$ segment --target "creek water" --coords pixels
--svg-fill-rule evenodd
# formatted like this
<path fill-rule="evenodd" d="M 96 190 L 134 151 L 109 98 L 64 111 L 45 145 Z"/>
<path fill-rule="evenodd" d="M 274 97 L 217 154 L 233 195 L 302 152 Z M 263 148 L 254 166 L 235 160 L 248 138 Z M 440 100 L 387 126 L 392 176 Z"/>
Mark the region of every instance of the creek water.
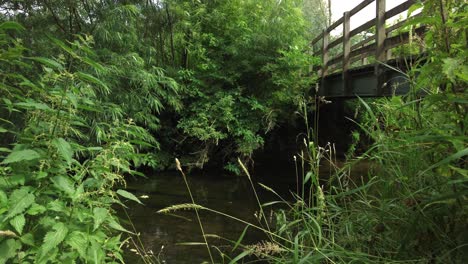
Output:
<path fill-rule="evenodd" d="M 127 212 L 136 230 L 141 234 L 140 238 L 147 251 L 151 250 L 161 263 L 202 263 L 210 260 L 205 245 L 190 245 L 191 242 L 203 242 L 199 226 L 194 210 L 175 212 L 171 215 L 157 213 L 158 210 L 177 204 L 191 203 L 185 184 L 181 175 L 176 172 L 166 172 L 162 173 L 156 173 L 149 178 L 130 181 L 126 189 L 142 199 L 144 205 L 128 202 Z M 196 203 L 201 205 L 230 215 L 254 224 L 258 224 L 255 214 L 260 210 L 250 183 L 245 176 L 236 176 L 213 173 L 189 173 L 187 178 Z M 199 212 L 205 233 L 219 236 L 221 238 L 209 238 L 209 244 L 217 247 L 224 252 L 230 252 L 233 244 L 226 240 L 236 241 L 242 233 L 246 225 L 221 215 L 201 210 Z M 296 187 L 294 171 L 281 172 L 277 170 L 275 173 L 262 173 L 263 175 L 254 177 L 254 182 L 260 181 L 277 190 L 286 197 L 291 197 L 288 191 L 292 186 Z M 265 235 L 249 227 L 242 242 L 246 244 L 254 244 L 265 239 Z M 277 200 L 272 193 L 267 191 L 256 185 L 256 189 L 262 203 Z M 130 243 L 126 249 L 125 258 L 127 263 L 143 263 L 135 253 L 130 251 L 133 247 Z M 211 249 L 217 263 L 222 262 L 218 251 Z M 265 213 L 273 223 L 274 213 L 269 209 L 265 209 Z M 235 251 L 232 255 L 240 253 Z M 126 215 L 121 212 L 122 216 Z"/>
<path fill-rule="evenodd" d="M 127 212 L 132 223 L 140 234 L 141 243 L 158 258 L 160 263 L 176 264 L 185 263 L 197 264 L 205 261 L 210 262 L 206 247 L 192 242 L 199 243 L 203 241 L 195 212 L 191 210 L 175 212 L 171 215 L 157 213 L 158 210 L 177 204 L 191 203 L 183 178 L 178 172 L 165 172 L 150 174 L 147 179 L 132 180 L 128 183 L 127 190 L 140 197 L 144 205 L 140 205 L 132 202 L 127 202 L 128 207 Z M 245 176 L 234 176 L 221 173 L 197 172 L 199 173 L 188 173 L 187 178 L 196 203 L 201 205 L 230 215 L 254 224 L 259 224 L 255 216 L 258 212 L 259 208 L 250 183 Z M 260 187 L 257 183 L 261 182 L 272 188 L 281 195 L 284 199 L 292 201 L 292 193 L 297 189 L 295 169 L 293 168 L 272 169 L 255 172 L 252 178 L 261 203 L 280 200 L 274 194 Z M 213 234 L 221 238 L 209 238 L 208 243 L 223 252 L 231 252 L 232 246 L 242 233 L 246 225 L 235 221 L 224 216 L 202 210 L 200 215 L 204 230 L 206 234 Z M 242 242 L 244 244 L 254 244 L 266 239 L 265 234 L 249 227 Z M 134 247 L 130 244 L 125 250 L 125 259 L 127 263 L 143 263 L 139 257 L 130 250 Z M 264 212 L 273 224 L 275 216 L 270 207 L 266 207 Z M 216 263 L 230 262 L 221 260 L 219 252 L 212 248 Z M 351 174 L 358 175 L 364 175 L 367 170 L 367 165 Z M 230 256 L 235 256 L 241 252 L 232 252 Z M 323 169 L 325 176 L 328 170 Z"/>

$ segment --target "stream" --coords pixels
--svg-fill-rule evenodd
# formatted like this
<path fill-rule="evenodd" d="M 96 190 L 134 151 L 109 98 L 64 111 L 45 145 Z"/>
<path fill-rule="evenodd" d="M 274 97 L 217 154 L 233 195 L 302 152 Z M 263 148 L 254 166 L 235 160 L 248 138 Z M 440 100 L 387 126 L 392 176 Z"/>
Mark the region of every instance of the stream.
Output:
<path fill-rule="evenodd" d="M 205 245 L 196 244 L 203 241 L 196 215 L 194 210 L 177 211 L 172 214 L 159 214 L 158 210 L 174 205 L 186 203 L 191 203 L 185 184 L 181 175 L 175 172 L 161 172 L 148 175 L 148 179 L 140 179 L 129 181 L 127 189 L 141 199 L 143 206 L 133 202 L 127 202 L 127 213 L 140 236 L 141 241 L 147 252 L 151 252 L 158 259 L 160 263 L 177 264 L 189 263 L 196 264 L 205 262 L 210 263 L 210 259 Z M 187 178 L 196 203 L 208 208 L 223 212 L 251 223 L 259 225 L 255 216 L 259 207 L 252 189 L 251 185 L 246 176 L 236 176 L 205 172 L 188 173 Z M 228 259 L 223 261 L 215 247 L 221 251 L 230 253 L 231 257 L 235 256 L 242 251 L 231 253 L 232 247 L 242 233 L 246 225 L 235 221 L 224 216 L 202 210 L 200 216 L 206 234 L 215 234 L 218 238 L 210 237 L 208 241 L 212 248 L 212 252 L 216 263 L 229 263 Z M 294 171 L 288 168 L 287 170 L 278 169 L 254 173 L 253 179 L 254 183 L 261 182 L 272 188 L 287 200 L 292 200 L 291 190 L 296 190 L 296 177 Z M 254 244 L 266 239 L 265 234 L 250 228 L 241 242 L 246 245 Z M 280 200 L 275 195 L 255 184 L 255 188 L 262 203 Z M 138 255 L 131 251 L 134 247 L 131 243 L 125 247 L 125 259 L 127 263 L 144 263 Z M 268 219 L 274 223 L 275 216 L 270 207 L 264 209 Z M 121 218 L 126 219 L 125 212 L 120 212 Z"/>

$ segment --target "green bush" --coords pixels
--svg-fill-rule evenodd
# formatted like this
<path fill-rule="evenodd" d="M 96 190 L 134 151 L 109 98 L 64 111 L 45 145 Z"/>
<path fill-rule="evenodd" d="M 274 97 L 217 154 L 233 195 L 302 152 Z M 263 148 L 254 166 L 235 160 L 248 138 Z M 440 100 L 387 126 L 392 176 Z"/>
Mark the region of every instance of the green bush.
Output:
<path fill-rule="evenodd" d="M 129 199 L 137 200 L 133 195 L 121 190 L 115 191 L 116 187 L 125 185 L 124 175 L 134 174 L 132 166 L 141 156 L 138 152 L 138 145 L 150 145 L 155 142 L 146 130 L 119 114 L 122 110 L 118 105 L 100 100 L 112 93 L 112 88 L 89 72 L 76 70 L 80 68 L 99 72 L 104 67 L 90 59 L 93 55 L 88 42 L 75 42 L 68 46 L 56 39 L 50 41 L 63 49 L 65 55 L 56 59 L 41 57 L 27 57 L 22 54 L 26 50 L 19 41 L 10 37 L 13 31 L 24 30 L 20 25 L 12 22 L 0 23 L 1 58 L 4 63 L 0 68 L 2 100 L 0 104 L 2 116 L 0 120 L 0 132 L 4 135 L 10 135 L 11 142 L 4 142 L 1 149 L 2 159 L 0 167 L 0 263 L 73 263 L 78 260 L 83 262 L 104 263 L 123 262 L 121 248 L 121 232 L 129 232 L 119 224 L 112 205 L 121 203 L 117 194 Z M 37 74 L 27 72 L 35 67 L 40 68 Z"/>

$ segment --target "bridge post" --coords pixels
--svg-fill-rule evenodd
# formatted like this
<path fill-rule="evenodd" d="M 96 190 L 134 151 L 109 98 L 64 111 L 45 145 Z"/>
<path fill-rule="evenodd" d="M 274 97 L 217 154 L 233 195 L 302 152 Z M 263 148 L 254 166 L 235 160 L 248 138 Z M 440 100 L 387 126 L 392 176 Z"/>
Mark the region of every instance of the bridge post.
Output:
<path fill-rule="evenodd" d="M 347 96 L 351 96 L 352 91 L 350 90 L 351 86 L 349 82 L 350 80 L 348 71 L 350 67 L 350 53 L 351 49 L 350 42 L 350 16 L 351 18 L 350 12 L 344 12 L 343 29 L 343 52 L 342 73 L 342 77 L 344 94 Z"/>
<path fill-rule="evenodd" d="M 386 22 L 385 16 L 386 10 L 386 0 L 376 0 L 376 52 L 375 57 L 376 61 L 375 70 L 375 75 L 377 79 L 377 95 L 381 97 L 384 93 L 384 84 L 385 80 L 384 75 L 384 68 L 381 62 L 385 62 L 386 60 L 385 44 L 386 34 L 385 22 Z"/>
<path fill-rule="evenodd" d="M 329 32 L 325 29 L 323 33 L 323 37 L 322 54 L 322 64 L 323 62 L 322 71 L 322 77 L 324 77 L 327 75 L 328 67 L 329 56 L 328 52 L 329 48 L 328 49 L 329 43 Z"/>
<path fill-rule="evenodd" d="M 328 52 L 329 48 L 329 33 L 326 28 L 323 32 L 323 36 L 322 55 L 322 63 L 323 63 L 321 75 L 321 83 L 320 88 L 321 90 L 325 89 L 325 77 L 327 76 L 328 72 L 328 68 L 329 56 Z M 324 91 L 323 91 L 318 92 L 322 94 L 327 93 Z"/>
<path fill-rule="evenodd" d="M 386 55 L 386 61 L 387 61 L 391 60 L 393 55 L 391 49 L 387 49 L 385 53 Z M 389 33 L 386 33 L 386 37 L 387 39 L 391 38 L 392 33 L 391 32 L 387 32 Z"/>

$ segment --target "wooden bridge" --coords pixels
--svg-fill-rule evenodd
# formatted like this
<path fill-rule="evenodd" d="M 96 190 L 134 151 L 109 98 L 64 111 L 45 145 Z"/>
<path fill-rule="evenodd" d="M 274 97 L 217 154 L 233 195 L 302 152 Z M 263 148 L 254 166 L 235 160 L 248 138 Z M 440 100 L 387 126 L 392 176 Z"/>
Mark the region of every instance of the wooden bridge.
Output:
<path fill-rule="evenodd" d="M 333 98 L 341 97 L 346 98 L 359 96 L 364 97 L 371 97 L 388 96 L 396 94 L 406 94 L 409 90 L 409 85 L 403 73 L 408 70 L 408 58 L 393 58 L 391 49 L 409 43 L 414 36 L 423 37 L 425 30 L 424 26 L 402 30 L 408 19 L 398 22 L 391 26 L 386 27 L 387 20 L 409 10 L 411 6 L 417 2 L 416 0 L 408 0 L 386 12 L 386 0 L 365 0 L 349 11 L 344 13 L 343 17 L 331 25 L 311 42 L 316 51 L 312 54 L 322 57 L 322 68 L 318 69 L 321 79 L 318 95 Z M 350 18 L 374 2 L 376 2 L 376 11 L 371 20 L 350 31 Z M 343 28 L 341 36 L 336 36 L 331 40 L 331 32 L 341 25 Z M 342 51 L 331 58 L 332 48 L 336 48 L 342 44 Z M 356 36 L 363 38 L 358 42 L 353 44 L 351 39 Z M 369 31 L 375 31 L 371 36 L 366 36 Z M 353 64 L 360 64 L 360 66 L 352 67 Z M 420 15 L 414 15 L 411 19 Z M 371 60 L 375 61 L 369 64 Z"/>

